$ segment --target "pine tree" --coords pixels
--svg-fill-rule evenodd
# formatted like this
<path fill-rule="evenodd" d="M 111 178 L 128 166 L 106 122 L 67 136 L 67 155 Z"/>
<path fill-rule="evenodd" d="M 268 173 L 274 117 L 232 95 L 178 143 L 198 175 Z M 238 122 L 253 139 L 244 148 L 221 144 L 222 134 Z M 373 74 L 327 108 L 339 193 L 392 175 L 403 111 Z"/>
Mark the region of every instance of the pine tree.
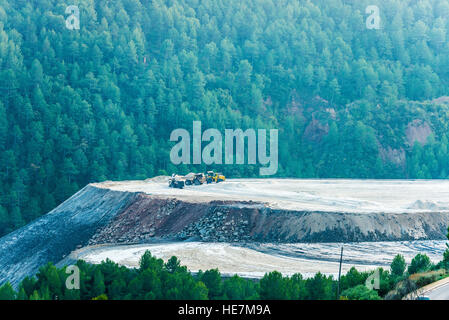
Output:
<path fill-rule="evenodd" d="M 105 293 L 105 288 L 104 279 L 103 275 L 99 269 L 96 269 L 93 278 L 92 291 L 92 295 L 95 297 L 97 297 Z"/>

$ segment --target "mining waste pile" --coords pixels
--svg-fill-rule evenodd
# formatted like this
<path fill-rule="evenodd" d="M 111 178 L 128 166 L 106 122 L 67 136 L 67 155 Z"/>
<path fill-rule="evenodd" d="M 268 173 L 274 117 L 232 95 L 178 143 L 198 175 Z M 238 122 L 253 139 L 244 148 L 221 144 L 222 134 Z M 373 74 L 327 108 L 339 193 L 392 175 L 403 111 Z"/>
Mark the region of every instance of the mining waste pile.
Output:
<path fill-rule="evenodd" d="M 443 181 L 369 180 L 306 180 L 284 179 L 236 179 L 217 184 L 207 184 L 179 189 L 168 188 L 168 177 L 159 177 L 143 181 L 106 182 L 88 185 L 48 214 L 0 239 L 0 284 L 9 280 L 14 286 L 26 276 L 35 274 L 40 266 L 50 261 L 56 264 L 76 250 L 88 246 L 124 244 L 129 245 L 151 243 L 157 241 L 179 241 L 246 244 L 263 243 L 315 243 L 432 240 L 445 239 L 449 220 L 449 182 Z"/>

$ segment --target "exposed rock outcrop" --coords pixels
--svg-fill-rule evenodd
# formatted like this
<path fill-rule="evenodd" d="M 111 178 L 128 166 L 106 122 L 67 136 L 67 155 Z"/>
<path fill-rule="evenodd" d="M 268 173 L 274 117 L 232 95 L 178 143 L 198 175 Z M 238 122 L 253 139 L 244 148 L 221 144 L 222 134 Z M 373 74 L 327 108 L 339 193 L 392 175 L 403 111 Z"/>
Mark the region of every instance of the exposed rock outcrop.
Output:
<path fill-rule="evenodd" d="M 427 139 L 433 132 L 430 126 L 427 122 L 417 119 L 409 123 L 406 130 L 406 136 L 408 145 L 412 148 L 415 143 L 415 142 L 419 142 L 421 145 L 425 145 L 427 143 Z"/>

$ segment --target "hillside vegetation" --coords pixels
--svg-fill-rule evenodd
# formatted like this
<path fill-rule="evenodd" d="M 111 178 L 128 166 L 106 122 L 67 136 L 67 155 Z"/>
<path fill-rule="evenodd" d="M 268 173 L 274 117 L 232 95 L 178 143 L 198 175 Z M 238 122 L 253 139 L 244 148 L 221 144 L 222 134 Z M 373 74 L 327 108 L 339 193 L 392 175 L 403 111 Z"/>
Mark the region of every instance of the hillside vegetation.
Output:
<path fill-rule="evenodd" d="M 107 259 L 100 264 L 89 264 L 82 260 L 76 262 L 79 272 L 79 281 L 74 280 L 73 271 L 64 267 L 59 269 L 50 263 L 41 267 L 35 277 L 26 277 L 20 284 L 17 291 L 8 283 L 0 286 L 0 300 L 136 300 L 184 299 L 191 300 L 252 300 L 256 299 L 281 300 L 331 300 L 336 298 L 344 300 L 379 300 L 383 298 L 390 300 L 399 299 L 417 288 L 437 280 L 437 276 L 420 277 L 419 273 L 430 274 L 429 270 L 439 270 L 444 274 L 448 267 L 447 253 L 440 263 L 434 266 L 426 255 L 417 254 L 408 267 L 402 255 L 396 255 L 392 261 L 389 270 L 380 268 L 375 271 L 360 272 L 353 266 L 340 280 L 340 294 L 337 295 L 338 281 L 331 276 L 327 276 L 319 272 L 310 278 L 305 278 L 299 272 L 289 277 L 275 271 L 266 274 L 259 280 L 241 278 L 237 275 L 224 279 L 217 268 L 199 272 L 193 276 L 177 257 L 173 256 L 166 262 L 153 256 L 147 250 L 140 259 L 138 268 L 126 268 Z M 375 290 L 369 289 L 365 284 L 367 280 L 375 272 L 379 278 L 379 288 Z"/>
<path fill-rule="evenodd" d="M 0 300 L 91 300 L 130 300 L 139 299 L 152 300 L 156 299 L 225 300 L 281 299 L 318 300 L 326 300 L 335 299 L 337 282 L 331 277 L 318 273 L 312 278 L 306 279 L 299 273 L 289 277 L 285 277 L 280 273 L 275 271 L 267 274 L 259 281 L 244 279 L 236 275 L 227 279 L 223 279 L 219 271 L 215 269 L 200 272 L 194 276 L 174 256 L 165 263 L 162 259 L 157 259 L 148 251 L 141 257 L 138 269 L 130 269 L 107 260 L 97 265 L 90 265 L 80 259 L 76 264 L 80 271 L 79 290 L 68 289 L 66 285 L 67 278 L 66 268 L 58 269 L 50 263 L 40 268 L 37 277 L 28 277 L 23 280 L 16 292 L 8 282 L 0 288 Z M 376 300 L 380 299 L 377 292 L 366 288 L 362 285 L 369 275 L 368 272 L 359 272 L 353 267 L 347 275 L 342 277 L 342 289 L 345 290 L 357 285 L 361 287 L 343 291 L 352 299 L 367 299 Z M 386 289 L 396 276 L 390 276 L 389 271 L 382 271 Z"/>
<path fill-rule="evenodd" d="M 449 107 L 443 97 L 449 95 L 449 42 L 447 35 L 449 20 L 449 0 L 402 0 L 380 1 L 381 30 L 367 30 L 365 8 L 374 1 L 325 0 L 309 1 L 265 0 L 149 0 L 0 1 L 0 236 L 51 210 L 90 181 L 140 179 L 163 174 L 205 170 L 204 166 L 175 166 L 170 163 L 170 132 L 177 127 L 191 130 L 193 120 L 201 120 L 204 128 L 279 128 L 279 177 L 411 178 L 447 178 L 449 161 L 448 140 Z M 249 165 L 216 167 L 231 177 L 252 177 L 258 174 L 258 167 Z M 80 30 L 68 30 L 65 25 L 65 8 L 73 4 L 79 5 L 81 17 Z"/>

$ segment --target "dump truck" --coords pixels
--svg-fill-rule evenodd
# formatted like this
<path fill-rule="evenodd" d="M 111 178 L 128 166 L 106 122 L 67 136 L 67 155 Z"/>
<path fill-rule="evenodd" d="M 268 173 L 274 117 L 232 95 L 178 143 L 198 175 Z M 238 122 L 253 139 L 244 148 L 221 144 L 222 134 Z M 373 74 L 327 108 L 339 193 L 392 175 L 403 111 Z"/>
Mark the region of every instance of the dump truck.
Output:
<path fill-rule="evenodd" d="M 185 181 L 183 177 L 180 176 L 173 173 L 169 180 L 169 187 L 172 188 L 176 188 L 183 189 L 185 185 Z"/>
<path fill-rule="evenodd" d="M 185 176 L 185 184 L 188 185 L 199 185 L 203 184 L 207 180 L 205 175 L 202 173 L 189 173 L 189 174 Z"/>

